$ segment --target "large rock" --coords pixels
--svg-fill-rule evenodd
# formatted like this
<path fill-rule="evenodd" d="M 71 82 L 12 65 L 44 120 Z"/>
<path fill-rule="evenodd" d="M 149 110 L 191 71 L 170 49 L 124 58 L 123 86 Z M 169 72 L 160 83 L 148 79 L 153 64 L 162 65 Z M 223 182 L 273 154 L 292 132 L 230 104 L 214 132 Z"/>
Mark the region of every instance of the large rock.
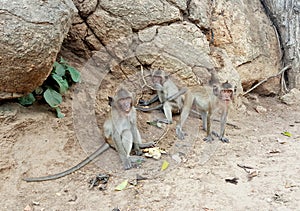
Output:
<path fill-rule="evenodd" d="M 165 23 L 177 21 L 182 19 L 179 8 L 172 5 L 167 1 L 155 0 L 142 0 L 144 1 L 128 0 L 124 1 L 118 0 L 101 0 L 99 4 L 103 9 L 112 14 L 121 18 L 126 21 L 131 25 L 134 30 L 142 29 L 148 26 Z"/>
<path fill-rule="evenodd" d="M 38 86 L 42 84 L 52 70 L 52 66 L 59 51 L 64 38 L 67 33 L 72 22 L 72 17 L 76 10 L 71 0 L 60 1 L 58 0 L 45 1 L 35 0 L 25 0 L 21 1 L 15 0 L 1 0 L 0 3 L 0 65 L 0 99 L 17 97 L 32 91 Z"/>
<path fill-rule="evenodd" d="M 89 49 L 92 53 L 84 55 L 91 55 L 99 48 L 103 49 L 100 44 L 97 48 L 94 47 L 97 42 L 101 43 L 106 51 L 107 55 L 112 56 L 114 60 L 109 66 L 115 74 L 132 73 L 139 70 L 141 63 L 148 69 L 162 68 L 171 74 L 176 74 L 184 86 L 207 83 L 211 69 L 216 68 L 221 81 L 228 80 L 237 85 L 239 92 L 248 89 L 256 83 L 276 73 L 279 67 L 278 44 L 276 34 L 263 10 L 259 0 L 250 1 L 244 0 L 230 1 L 222 0 L 218 1 L 200 0 L 185 1 L 181 0 L 147 0 L 143 1 L 125 0 L 101 0 L 96 8 L 94 0 L 82 1 L 74 0 L 80 12 L 82 20 L 79 27 L 73 27 L 69 35 L 75 40 L 79 28 L 82 34 L 78 40 L 77 51 Z M 261 85 L 256 91 L 265 94 L 277 93 L 280 87 L 278 77 Z M 83 33 L 90 31 L 91 40 L 84 39 Z"/>
<path fill-rule="evenodd" d="M 270 76 L 275 75 L 278 71 L 280 62 L 280 58 L 278 52 L 278 44 L 275 32 L 262 7 L 259 0 L 250 1 L 242 0 L 238 0 L 234 1 L 216 1 L 215 9 L 214 9 L 212 21 L 212 26 L 214 34 L 214 45 L 219 47 L 225 49 L 235 67 L 236 67 L 241 77 L 244 89 L 248 89 L 254 84 Z M 264 94 L 277 93 L 279 90 L 279 80 L 275 79 L 262 85 L 263 86 Z"/>

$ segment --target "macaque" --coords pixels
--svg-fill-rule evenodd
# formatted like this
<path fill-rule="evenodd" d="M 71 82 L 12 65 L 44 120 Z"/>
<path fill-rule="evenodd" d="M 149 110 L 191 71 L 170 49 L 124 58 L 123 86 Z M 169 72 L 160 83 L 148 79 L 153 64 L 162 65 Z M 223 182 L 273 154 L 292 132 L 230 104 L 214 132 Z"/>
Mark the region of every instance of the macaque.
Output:
<path fill-rule="evenodd" d="M 185 133 L 181 130 L 191 110 L 193 105 L 199 110 L 201 115 L 203 127 L 207 134 L 203 141 L 209 142 L 213 140 L 212 134 L 216 135 L 222 142 L 229 142 L 228 138 L 224 137 L 225 132 L 225 128 L 227 117 L 228 111 L 230 104 L 234 99 L 234 95 L 237 87 L 233 87 L 230 83 L 226 82 L 221 84 L 218 83 L 211 86 L 204 86 L 194 87 L 187 91 L 183 108 L 181 114 L 180 121 L 176 128 L 176 133 L 179 139 L 184 139 Z M 211 116 L 214 111 L 218 109 L 221 109 L 221 117 L 220 121 L 221 125 L 220 130 L 220 134 L 211 131 Z"/>
<path fill-rule="evenodd" d="M 75 166 L 63 172 L 56 174 L 42 177 L 28 178 L 22 179 L 28 182 L 35 182 L 58 179 L 67 175 L 83 167 L 100 155 L 110 147 L 115 148 L 118 153 L 123 164 L 125 170 L 132 168 L 134 164 L 138 162 L 144 160 L 140 156 L 142 153 L 140 148 L 144 148 L 149 147 L 153 145 L 153 143 L 142 143 L 140 134 L 137 127 L 136 116 L 136 111 L 132 104 L 133 104 L 133 98 L 130 92 L 123 88 L 119 89 L 114 98 L 109 98 L 109 105 L 111 106 L 111 110 L 109 116 L 106 120 L 104 124 L 104 135 L 106 139 L 106 143 L 101 146 L 93 153 L 84 160 Z M 135 154 L 139 156 L 129 156 L 133 145 Z"/>
<path fill-rule="evenodd" d="M 131 94 L 125 89 L 120 89 L 116 97 L 110 100 L 111 110 L 110 118 L 105 121 L 104 126 L 104 133 L 106 140 L 112 140 L 112 144 L 117 151 L 119 155 L 125 169 L 129 169 L 138 161 L 142 159 L 139 157 L 142 153 L 140 148 L 145 148 L 154 144 L 152 143 L 143 143 L 137 126 L 136 114 L 136 110 L 133 106 L 133 98 Z M 134 151 L 137 156 L 130 156 L 132 146 Z"/>
<path fill-rule="evenodd" d="M 164 71 L 160 70 L 155 70 L 152 75 L 152 81 L 154 85 L 154 89 L 157 91 L 157 95 L 156 95 L 151 99 L 147 102 L 140 100 L 139 105 L 144 106 L 150 105 L 151 104 L 158 100 L 159 100 L 161 104 L 153 108 L 148 108 L 150 109 L 138 107 L 138 109 L 144 111 L 148 111 L 158 109 L 162 107 L 166 118 L 163 122 L 170 124 L 172 123 L 172 113 L 179 113 L 183 105 L 183 94 L 188 90 L 184 88 L 180 90 L 178 88 L 172 80 L 167 76 L 166 75 Z"/>

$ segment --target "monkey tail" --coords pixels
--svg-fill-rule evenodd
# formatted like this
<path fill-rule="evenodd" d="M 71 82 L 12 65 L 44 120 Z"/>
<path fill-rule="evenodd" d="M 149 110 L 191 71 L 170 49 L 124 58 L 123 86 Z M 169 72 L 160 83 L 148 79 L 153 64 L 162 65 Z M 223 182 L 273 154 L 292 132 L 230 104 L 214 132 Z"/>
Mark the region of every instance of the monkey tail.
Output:
<path fill-rule="evenodd" d="M 160 104 L 158 104 L 157 106 L 146 108 L 138 106 L 134 108 L 137 108 L 135 109 L 145 112 L 147 112 L 160 109 L 164 106 L 163 105 L 162 103 Z"/>
<path fill-rule="evenodd" d="M 100 155 L 110 147 L 107 143 L 105 143 L 102 145 L 93 153 L 84 160 L 75 166 L 67 170 L 60 173 L 55 174 L 47 176 L 40 177 L 24 178 L 23 179 L 24 181 L 29 182 L 37 182 L 50 180 L 54 180 L 65 176 L 74 172 L 83 167 L 89 163 L 93 160 Z"/>

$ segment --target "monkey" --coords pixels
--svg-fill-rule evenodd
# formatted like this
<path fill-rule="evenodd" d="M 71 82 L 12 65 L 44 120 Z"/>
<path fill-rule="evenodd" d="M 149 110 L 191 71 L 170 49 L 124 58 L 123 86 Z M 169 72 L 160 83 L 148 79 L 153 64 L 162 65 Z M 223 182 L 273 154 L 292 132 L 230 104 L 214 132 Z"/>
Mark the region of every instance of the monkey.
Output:
<path fill-rule="evenodd" d="M 162 108 L 167 119 L 162 121 L 169 124 L 172 124 L 172 113 L 179 113 L 183 105 L 183 94 L 188 90 L 184 88 L 180 90 L 179 90 L 175 83 L 166 75 L 164 71 L 163 71 L 159 69 L 153 72 L 152 77 L 152 81 L 154 85 L 154 89 L 157 91 L 157 95 L 156 95 L 151 99 L 147 102 L 147 101 L 140 100 L 139 103 L 140 106 L 147 106 L 159 100 L 161 104 L 153 108 L 143 108 L 139 107 L 136 109 L 144 111 L 149 111 Z"/>
<path fill-rule="evenodd" d="M 116 97 L 110 100 L 111 109 L 111 113 L 110 118 L 105 121 L 104 126 L 104 133 L 106 140 L 112 139 L 113 145 L 119 154 L 121 160 L 126 170 L 132 168 L 132 164 L 136 163 L 136 161 L 141 159 L 140 155 L 142 154 L 140 148 L 145 148 L 153 145 L 153 142 L 147 143 L 142 143 L 141 136 L 137 127 L 136 113 L 136 109 L 133 105 L 133 96 L 126 89 L 122 88 Z M 129 156 L 133 145 L 134 153 L 139 156 Z"/>
<path fill-rule="evenodd" d="M 200 110 L 202 122 L 202 126 L 206 133 L 205 141 L 209 142 L 213 140 L 212 134 L 218 137 L 222 142 L 226 143 L 230 142 L 228 138 L 224 137 L 225 131 L 225 127 L 227 119 L 228 111 L 230 104 L 234 99 L 234 95 L 236 91 L 236 86 L 234 87 L 227 81 L 221 84 L 219 83 L 215 83 L 211 86 L 201 86 L 190 88 L 186 93 L 184 105 L 181 113 L 180 120 L 176 128 L 176 134 L 179 139 L 183 140 L 185 135 L 182 129 L 183 125 L 187 118 L 190 112 L 193 105 Z M 211 115 L 217 108 L 221 109 L 221 117 L 220 121 L 221 125 L 219 134 L 211 130 Z"/>
<path fill-rule="evenodd" d="M 136 111 L 133 105 L 133 96 L 126 88 L 122 88 L 117 91 L 116 95 L 112 98 L 109 97 L 109 104 L 111 108 L 109 116 L 105 121 L 103 126 L 105 139 L 106 142 L 102 145 L 93 153 L 81 162 L 75 166 L 63 172 L 47 176 L 30 178 L 25 178 L 22 180 L 29 182 L 37 182 L 50 180 L 54 180 L 65 176 L 72 173 L 86 165 L 104 152 L 111 147 L 115 149 L 118 153 L 125 170 L 127 170 L 133 167 L 133 164 L 143 160 L 140 156 L 142 153 L 140 149 L 153 146 L 154 143 L 151 142 L 147 143 L 142 143 L 140 134 L 138 128 L 137 129 Z M 132 145 L 137 156 L 129 156 L 132 149 Z"/>

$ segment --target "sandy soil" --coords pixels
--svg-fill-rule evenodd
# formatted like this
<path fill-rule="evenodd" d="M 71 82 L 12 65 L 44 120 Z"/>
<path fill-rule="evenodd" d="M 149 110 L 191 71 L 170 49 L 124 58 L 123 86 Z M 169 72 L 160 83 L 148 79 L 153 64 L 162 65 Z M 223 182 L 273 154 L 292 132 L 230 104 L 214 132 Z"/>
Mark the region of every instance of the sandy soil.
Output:
<path fill-rule="evenodd" d="M 101 130 L 94 136 L 93 132 L 87 132 L 85 137 L 90 137 L 83 142 L 77 140 L 83 138 L 77 135 L 90 126 L 88 120 L 86 124 L 75 121 L 78 117 L 72 105 L 74 97 L 66 96 L 61 110 L 67 115 L 62 119 L 57 119 L 47 106 L 38 103 L 33 106 L 25 108 L 15 103 L 4 103 L 0 105 L 1 140 L 0 145 L 1 158 L 0 163 L 0 178 L 2 182 L 1 187 L 0 210 L 112 210 L 116 208 L 123 210 L 238 210 L 299 210 L 300 204 L 300 105 L 288 106 L 280 103 L 276 98 L 254 98 L 247 101 L 246 106 L 247 110 L 232 111 L 229 116 L 229 121 L 240 128 L 227 126 L 227 135 L 230 139 L 230 143 L 226 144 L 216 140 L 212 143 L 206 143 L 202 141 L 205 135 L 200 126 L 202 121 L 191 115 L 185 126 L 185 131 L 189 134 L 184 141 L 178 140 L 175 135 L 175 127 L 178 115 L 175 119 L 175 124 L 161 128 L 149 125 L 145 122 L 163 114 L 158 112 L 147 114 L 138 112 L 139 125 L 143 138 L 148 141 L 159 140 L 159 146 L 168 152 L 158 160 L 148 158 L 140 168 L 124 171 L 114 150 L 110 149 L 95 161 L 75 173 L 57 180 L 37 183 L 28 183 L 21 180 L 25 177 L 46 175 L 64 170 L 78 163 L 103 142 L 93 137 L 102 137 Z M 90 188 L 89 181 L 99 174 L 109 174 L 108 184 Z M 97 124 L 101 125 L 107 109 L 107 102 L 102 108 L 98 101 Z M 116 186 L 127 179 L 130 183 L 123 191 L 115 191 Z M 170 163 L 169 167 L 161 172 L 161 166 L 164 160 Z M 267 111 L 256 112 L 257 105 L 262 106 Z M 237 178 L 237 185 L 224 180 Z M 292 137 L 281 135 L 285 131 L 291 132 Z M 144 176 L 145 180 L 136 180 L 137 175 Z M 242 169 L 237 164 L 251 168 Z M 214 121 L 214 127 L 219 124 Z"/>

